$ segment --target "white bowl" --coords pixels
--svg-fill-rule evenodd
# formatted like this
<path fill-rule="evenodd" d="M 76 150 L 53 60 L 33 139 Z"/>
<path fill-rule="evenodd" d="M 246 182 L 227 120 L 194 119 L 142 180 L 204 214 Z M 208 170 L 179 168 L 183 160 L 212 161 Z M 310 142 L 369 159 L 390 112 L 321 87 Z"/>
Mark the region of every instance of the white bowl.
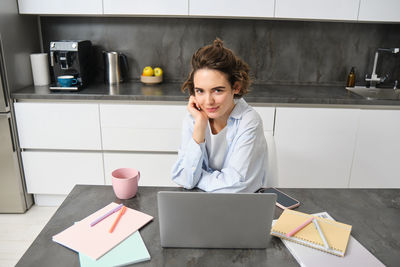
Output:
<path fill-rule="evenodd" d="M 161 83 L 163 79 L 161 74 L 161 76 L 145 76 L 141 75 L 140 81 L 143 83 L 148 84 L 154 84 Z"/>

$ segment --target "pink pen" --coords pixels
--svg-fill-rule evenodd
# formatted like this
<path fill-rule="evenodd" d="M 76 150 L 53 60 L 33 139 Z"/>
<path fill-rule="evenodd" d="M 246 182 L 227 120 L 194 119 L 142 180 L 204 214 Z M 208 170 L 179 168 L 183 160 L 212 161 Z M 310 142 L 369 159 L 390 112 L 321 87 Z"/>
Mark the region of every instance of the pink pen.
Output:
<path fill-rule="evenodd" d="M 302 224 L 294 229 L 288 233 L 287 232 L 286 237 L 290 237 L 297 233 L 299 231 L 312 222 L 313 218 L 314 217 L 311 217 L 308 219 Z"/>

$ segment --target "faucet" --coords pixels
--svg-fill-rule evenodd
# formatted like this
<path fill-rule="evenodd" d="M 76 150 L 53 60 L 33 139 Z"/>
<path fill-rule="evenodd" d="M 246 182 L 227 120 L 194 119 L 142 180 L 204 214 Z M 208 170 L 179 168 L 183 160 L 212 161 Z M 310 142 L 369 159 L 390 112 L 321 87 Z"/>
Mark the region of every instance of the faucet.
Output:
<path fill-rule="evenodd" d="M 385 81 L 388 77 L 388 74 L 383 77 L 378 77 L 378 75 L 376 73 L 376 69 L 379 53 L 380 52 L 389 52 L 395 54 L 400 52 L 400 48 L 378 48 L 375 53 L 375 55 L 372 73 L 370 78 L 369 79 L 367 74 L 364 81 L 370 82 L 370 86 L 372 87 L 376 87 L 376 85 L 380 83 Z"/>

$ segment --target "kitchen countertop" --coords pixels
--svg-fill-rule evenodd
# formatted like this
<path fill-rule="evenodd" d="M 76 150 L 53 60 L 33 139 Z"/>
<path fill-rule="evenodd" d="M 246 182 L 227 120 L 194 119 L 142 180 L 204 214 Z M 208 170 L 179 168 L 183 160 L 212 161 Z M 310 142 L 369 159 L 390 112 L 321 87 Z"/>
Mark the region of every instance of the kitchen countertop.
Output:
<path fill-rule="evenodd" d="M 90 85 L 89 87 L 76 92 L 64 91 L 50 91 L 48 86 L 29 86 L 11 93 L 11 97 L 16 100 L 104 100 L 147 101 L 157 101 L 186 102 L 188 98 L 186 94 L 182 93 L 180 89 L 182 83 L 163 83 L 155 85 L 147 85 L 133 81 L 115 86 L 112 86 L 101 83 Z M 250 89 L 252 91 L 244 97 L 247 102 L 254 104 L 292 105 L 296 104 L 327 105 L 341 105 L 395 106 L 400 106 L 400 101 L 396 100 L 369 100 L 349 92 L 344 87 L 340 86 L 308 85 L 271 85 L 253 84 Z"/>
<path fill-rule="evenodd" d="M 157 204 L 157 191 L 187 191 L 178 187 L 139 187 L 137 197 L 127 200 L 120 200 L 115 197 L 111 186 L 76 185 L 62 204 L 17 264 L 16 267 L 29 266 L 59 266 L 79 266 L 79 261 L 77 253 L 52 241 L 52 236 L 62 231 L 68 227 L 111 202 L 122 203 L 128 207 L 144 212 L 155 217 L 153 221 L 140 229 L 140 233 L 151 256 L 151 260 L 133 265 L 135 266 L 278 266 L 298 266 L 298 264 L 279 238 L 272 237 L 266 249 L 200 249 L 178 248 L 162 248 L 160 244 L 159 226 Z M 398 229 L 400 202 L 399 189 L 311 189 L 298 188 L 294 189 L 282 189 L 286 193 L 301 201 L 301 206 L 295 210 L 308 213 L 326 211 L 336 220 L 352 225 L 351 235 L 387 266 L 396 266 L 400 260 L 399 249 L 400 234 Z M 283 210 L 276 208 L 274 218 L 278 218 Z"/>

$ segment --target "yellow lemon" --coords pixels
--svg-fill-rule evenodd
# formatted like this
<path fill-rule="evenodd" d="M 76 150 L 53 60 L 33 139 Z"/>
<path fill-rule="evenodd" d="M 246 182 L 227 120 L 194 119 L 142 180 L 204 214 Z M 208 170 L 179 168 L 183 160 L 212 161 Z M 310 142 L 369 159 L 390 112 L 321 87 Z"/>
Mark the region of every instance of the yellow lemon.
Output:
<path fill-rule="evenodd" d="M 154 75 L 157 76 L 162 76 L 163 72 L 161 68 L 160 67 L 156 67 L 155 69 L 154 67 Z"/>
<path fill-rule="evenodd" d="M 154 71 L 152 67 L 150 66 L 145 67 L 143 70 L 143 74 L 141 75 L 146 76 L 152 76 L 154 75 Z"/>

